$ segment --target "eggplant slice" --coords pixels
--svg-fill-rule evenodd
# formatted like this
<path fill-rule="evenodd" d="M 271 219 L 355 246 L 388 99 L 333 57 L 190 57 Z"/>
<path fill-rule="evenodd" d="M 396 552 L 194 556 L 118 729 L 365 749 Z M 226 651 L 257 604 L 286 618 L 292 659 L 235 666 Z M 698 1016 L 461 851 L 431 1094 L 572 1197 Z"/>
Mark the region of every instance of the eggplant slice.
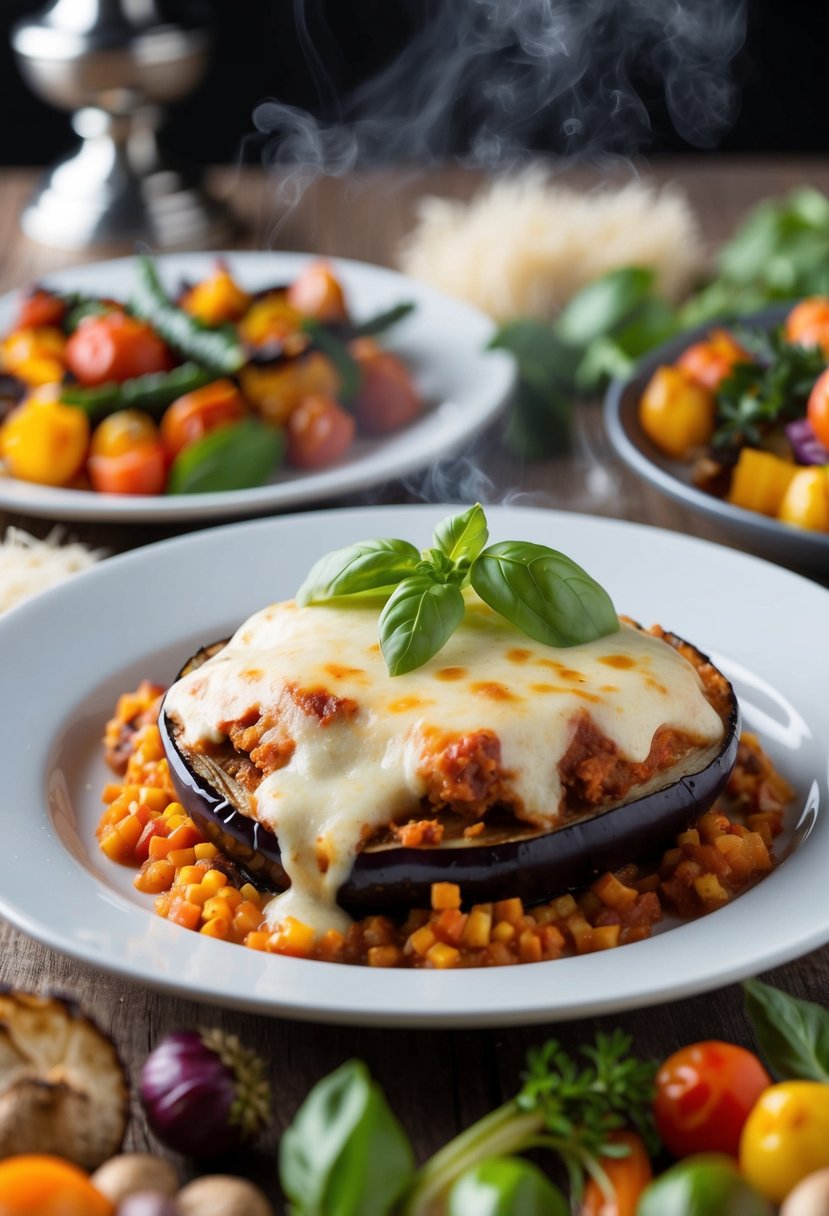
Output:
<path fill-rule="evenodd" d="M 339 889 L 338 904 L 354 917 L 378 913 L 400 914 L 414 907 L 429 908 L 433 882 L 459 883 L 466 905 L 520 896 L 526 907 L 585 886 L 602 873 L 657 855 L 714 803 L 724 788 L 737 756 L 740 723 L 737 700 L 730 685 L 723 739 L 707 749 L 694 749 L 670 770 L 659 772 L 650 782 L 637 787 L 635 798 L 544 832 L 510 818 L 501 823 L 487 823 L 484 832 L 476 837 L 448 839 L 438 846 L 406 847 L 395 841 L 370 842 L 356 857 L 349 880 Z M 247 792 L 209 756 L 183 753 L 177 742 L 175 726 L 162 709 L 159 726 L 176 796 L 205 835 L 258 886 L 280 893 L 288 886 L 276 835 L 239 809 L 247 800 Z M 203 648 L 187 662 L 177 678 L 186 675 L 222 649 L 225 640 Z M 692 651 L 696 665 L 711 661 L 694 647 L 669 633 L 664 636 L 671 645 Z"/>

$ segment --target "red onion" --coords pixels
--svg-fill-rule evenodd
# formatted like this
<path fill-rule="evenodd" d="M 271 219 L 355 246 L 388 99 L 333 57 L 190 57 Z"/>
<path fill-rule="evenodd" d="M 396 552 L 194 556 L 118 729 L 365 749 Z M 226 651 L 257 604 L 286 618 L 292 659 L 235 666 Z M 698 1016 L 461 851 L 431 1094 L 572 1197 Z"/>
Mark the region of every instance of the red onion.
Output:
<path fill-rule="evenodd" d="M 195 1157 L 208 1157 L 233 1150 L 254 1139 L 270 1120 L 270 1087 L 264 1076 L 264 1063 L 255 1053 L 242 1047 L 237 1037 L 216 1030 L 172 1033 L 163 1039 L 147 1058 L 140 1076 L 139 1091 L 150 1125 L 161 1142 L 179 1152 Z"/>
<path fill-rule="evenodd" d="M 819 441 L 807 417 L 788 423 L 785 428 L 786 434 L 797 462 L 804 465 L 822 465 L 829 464 L 829 450 Z"/>

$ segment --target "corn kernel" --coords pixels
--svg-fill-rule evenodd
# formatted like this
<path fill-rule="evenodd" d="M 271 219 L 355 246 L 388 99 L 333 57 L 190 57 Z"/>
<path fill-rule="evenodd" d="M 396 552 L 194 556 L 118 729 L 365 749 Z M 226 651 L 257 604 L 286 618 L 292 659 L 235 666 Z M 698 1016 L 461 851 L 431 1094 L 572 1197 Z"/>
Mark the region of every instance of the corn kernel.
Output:
<path fill-rule="evenodd" d="M 178 869 L 185 866 L 193 866 L 195 862 L 195 853 L 193 847 L 188 848 L 174 849 L 168 852 L 167 856 L 173 865 Z"/>
<path fill-rule="evenodd" d="M 224 918 L 212 918 L 205 923 L 200 929 L 200 933 L 212 937 L 222 940 L 226 940 L 229 933 L 229 922 Z"/>
<path fill-rule="evenodd" d="M 207 892 L 209 896 L 215 895 L 228 885 L 228 878 L 223 872 L 217 869 L 211 869 L 206 872 L 201 879 L 202 885 Z M 198 850 L 200 846 L 195 846 L 195 850 L 198 856 Z"/>
<path fill-rule="evenodd" d="M 233 910 L 226 900 L 220 899 L 217 895 L 205 900 L 204 907 L 204 914 L 207 919 L 224 918 L 229 924 L 233 917 Z"/>
<path fill-rule="evenodd" d="M 497 942 L 504 944 L 512 940 L 515 935 L 515 928 L 509 921 L 501 920 L 491 931 L 491 940 Z"/>
<path fill-rule="evenodd" d="M 390 945 L 384 946 L 376 946 L 372 947 L 368 950 L 367 957 L 368 965 L 374 967 L 393 967 L 397 965 L 401 957 L 400 952 L 396 946 Z"/>
<path fill-rule="evenodd" d="M 432 883 L 431 890 L 431 905 L 434 910 L 456 909 L 461 907 L 461 890 L 457 884 L 446 882 Z"/>
<path fill-rule="evenodd" d="M 244 900 L 261 905 L 261 894 L 251 883 L 245 883 L 240 889 L 240 894 Z"/>
<path fill-rule="evenodd" d="M 197 860 L 213 860 L 218 854 L 218 850 L 214 844 L 208 842 L 204 842 L 194 846 L 195 853 Z"/>
<path fill-rule="evenodd" d="M 456 948 L 440 942 L 436 942 L 428 951 L 426 955 L 427 962 L 433 967 L 437 969 L 446 969 L 451 968 L 457 965 L 460 959 L 460 951 Z"/>
<path fill-rule="evenodd" d="M 412 949 L 421 956 L 425 956 L 430 948 L 435 944 L 437 940 L 433 931 L 429 925 L 425 925 L 410 935 L 407 941 L 407 946 L 411 946 Z"/>
<path fill-rule="evenodd" d="M 202 879 L 202 873 L 193 865 L 186 865 L 177 873 L 176 880 L 178 885 L 187 886 L 193 884 L 200 884 Z"/>

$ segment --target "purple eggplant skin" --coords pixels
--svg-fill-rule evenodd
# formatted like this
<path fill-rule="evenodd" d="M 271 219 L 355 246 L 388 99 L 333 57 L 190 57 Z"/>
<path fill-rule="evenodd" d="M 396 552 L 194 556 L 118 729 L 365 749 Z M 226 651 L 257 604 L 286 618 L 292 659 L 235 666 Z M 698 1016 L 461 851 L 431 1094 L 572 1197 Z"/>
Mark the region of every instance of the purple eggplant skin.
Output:
<path fill-rule="evenodd" d="M 492 844 L 464 841 L 446 846 L 423 848 L 388 846 L 366 850 L 357 855 L 348 881 L 340 888 L 338 903 L 355 917 L 379 913 L 404 914 L 413 907 L 430 907 L 432 883 L 449 881 L 461 885 L 465 905 L 518 897 L 528 906 L 543 902 L 566 891 L 583 887 L 608 870 L 658 855 L 682 831 L 713 805 L 725 786 L 737 756 L 740 723 L 738 706 L 733 690 L 720 751 L 703 769 L 625 804 L 543 834 L 527 835 Z M 199 828 L 261 887 L 281 892 L 288 884 L 275 834 L 235 809 L 191 768 L 176 743 L 170 721 L 162 710 L 158 725 L 177 797 Z M 219 647 L 219 643 L 187 664 L 184 671 Z"/>

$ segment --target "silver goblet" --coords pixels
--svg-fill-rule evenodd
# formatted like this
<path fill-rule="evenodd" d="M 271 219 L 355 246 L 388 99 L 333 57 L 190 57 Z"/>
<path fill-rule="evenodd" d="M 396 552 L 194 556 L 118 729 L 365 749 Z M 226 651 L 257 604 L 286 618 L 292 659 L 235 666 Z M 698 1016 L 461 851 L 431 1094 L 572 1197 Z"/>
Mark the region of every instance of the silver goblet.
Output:
<path fill-rule="evenodd" d="M 196 174 L 168 163 L 159 150 L 156 133 L 163 116 L 163 106 L 188 94 L 202 78 L 208 62 L 210 38 L 208 28 L 162 21 L 155 0 L 55 0 L 44 11 L 18 23 L 12 31 L 12 45 L 25 78 L 34 92 L 56 107 L 73 110 L 72 125 L 81 138 L 80 146 L 47 172 L 22 216 L 25 234 L 42 243 L 69 250 L 121 245 L 143 238 L 160 248 L 217 244 L 229 233 L 229 216 L 223 207 L 203 193 Z"/>

